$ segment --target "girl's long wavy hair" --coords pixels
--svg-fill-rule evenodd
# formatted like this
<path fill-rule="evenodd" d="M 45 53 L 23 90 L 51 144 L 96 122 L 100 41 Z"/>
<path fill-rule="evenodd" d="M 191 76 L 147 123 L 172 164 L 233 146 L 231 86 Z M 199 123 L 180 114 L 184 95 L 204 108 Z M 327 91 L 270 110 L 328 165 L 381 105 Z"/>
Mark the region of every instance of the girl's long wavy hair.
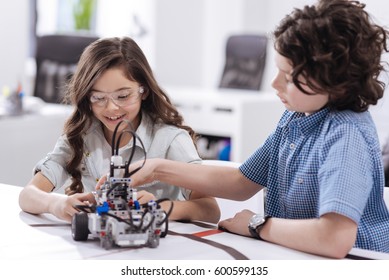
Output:
<path fill-rule="evenodd" d="M 371 104 L 375 104 L 383 96 L 385 85 L 379 78 L 380 73 L 385 69 L 381 61 L 381 55 L 387 50 L 387 41 L 388 31 L 372 22 L 369 15 L 364 9 L 365 5 L 357 1 L 341 0 L 320 0 L 316 6 L 306 6 L 302 9 L 296 9 L 281 22 L 274 32 L 275 40 L 275 49 L 283 56 L 291 61 L 293 69 L 292 76 L 293 82 L 302 92 L 309 94 L 301 85 L 298 79 L 300 75 L 306 79 L 308 87 L 315 92 L 325 92 L 329 94 L 329 101 L 328 105 L 331 109 L 342 110 L 348 109 L 358 112 L 366 111 Z"/>
<path fill-rule="evenodd" d="M 151 68 L 144 54 L 135 41 L 128 37 L 119 38 L 116 37 L 112 38 L 106 38 L 95 41 L 86 48 L 80 58 L 75 72 L 66 87 L 65 102 L 74 106 L 74 110 L 65 124 L 64 131 L 72 151 L 71 157 L 69 161 L 66 165 L 66 171 L 71 175 L 72 183 L 66 189 L 66 194 L 71 195 L 71 194 L 83 192 L 84 188 L 81 179 L 81 173 L 79 169 L 80 164 L 84 155 L 84 144 L 83 137 L 91 125 L 94 118 L 89 99 L 90 92 L 94 84 L 104 71 L 113 67 L 124 67 L 126 76 L 130 80 L 135 81 L 144 87 L 145 92 L 147 96 L 145 100 L 142 100 L 142 108 L 151 118 L 155 122 L 162 122 L 166 124 L 175 126 L 186 130 L 192 138 L 193 142 L 196 143 L 197 136 L 192 128 L 183 124 L 183 118 L 172 103 L 167 95 L 158 84 L 154 76 Z"/>

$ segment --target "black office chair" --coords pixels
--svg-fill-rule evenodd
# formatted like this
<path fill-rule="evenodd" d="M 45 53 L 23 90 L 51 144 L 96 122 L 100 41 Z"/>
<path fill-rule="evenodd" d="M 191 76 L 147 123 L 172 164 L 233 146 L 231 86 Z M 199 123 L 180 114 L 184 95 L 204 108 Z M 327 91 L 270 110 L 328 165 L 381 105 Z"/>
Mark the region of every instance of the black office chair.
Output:
<path fill-rule="evenodd" d="M 267 37 L 263 35 L 233 35 L 228 38 L 226 48 L 226 60 L 225 65 L 220 83 L 218 88 L 228 88 L 252 90 L 259 90 L 261 86 L 263 74 L 265 67 L 267 43 Z"/>
<path fill-rule="evenodd" d="M 64 95 L 64 87 L 67 81 L 74 72 L 81 54 L 87 45 L 98 39 L 98 37 L 90 36 L 66 35 L 46 35 L 37 38 L 36 53 L 36 75 L 34 89 L 34 95 L 43 99 L 44 101 L 52 103 L 61 103 Z"/>
<path fill-rule="evenodd" d="M 384 144 L 382 148 L 382 156 L 384 167 L 385 182 L 385 186 L 389 187 L 389 135 L 385 140 Z"/>

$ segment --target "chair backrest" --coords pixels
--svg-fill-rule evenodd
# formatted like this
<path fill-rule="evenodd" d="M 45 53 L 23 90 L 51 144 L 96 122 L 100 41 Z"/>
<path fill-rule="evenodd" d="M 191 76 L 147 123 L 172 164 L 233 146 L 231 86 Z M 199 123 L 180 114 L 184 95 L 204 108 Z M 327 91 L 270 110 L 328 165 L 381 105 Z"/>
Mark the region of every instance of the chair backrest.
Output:
<path fill-rule="evenodd" d="M 382 147 L 382 156 L 384 168 L 385 176 L 385 186 L 389 187 L 389 137 L 386 137 L 385 141 Z"/>
<path fill-rule="evenodd" d="M 98 37 L 90 36 L 66 35 L 46 35 L 37 38 L 36 53 L 36 75 L 33 95 L 42 98 L 45 102 L 58 103 L 62 102 L 64 93 L 64 86 L 74 72 L 79 59 L 83 51 L 89 44 L 98 39 Z"/>
<path fill-rule="evenodd" d="M 233 35 L 228 38 L 226 46 L 226 58 L 225 65 L 220 83 L 218 88 L 232 88 L 236 89 L 259 90 L 261 86 L 264 69 L 265 68 L 267 44 L 267 37 L 264 35 Z"/>
<path fill-rule="evenodd" d="M 384 190 L 384 200 L 386 204 L 388 209 L 389 209 L 389 187 L 385 187 Z"/>

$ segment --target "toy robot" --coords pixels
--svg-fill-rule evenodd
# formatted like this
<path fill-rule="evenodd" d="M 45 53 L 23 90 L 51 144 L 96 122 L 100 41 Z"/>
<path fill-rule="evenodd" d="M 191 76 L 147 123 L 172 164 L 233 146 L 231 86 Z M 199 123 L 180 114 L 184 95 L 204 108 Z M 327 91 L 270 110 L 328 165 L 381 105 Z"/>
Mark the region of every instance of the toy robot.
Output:
<path fill-rule="evenodd" d="M 106 181 L 99 190 L 94 192 L 96 204 L 91 206 L 81 205 L 75 206 L 81 211 L 73 216 L 71 227 L 73 239 L 77 241 L 87 241 L 89 234 L 94 238 L 99 238 L 101 246 L 106 249 L 111 249 L 114 245 L 123 246 L 147 246 L 154 248 L 158 246 L 160 237 L 166 237 L 168 226 L 168 217 L 172 209 L 167 213 L 161 208 L 159 204 L 162 200 L 156 201 L 151 201 L 142 205 L 137 201 L 137 191 L 130 186 L 131 180 L 129 177 L 140 169 L 141 167 L 129 173 L 128 168 L 134 154 L 132 154 L 129 161 L 124 164 L 121 156 L 117 155 L 113 148 L 113 154 L 111 158 L 110 173 Z M 139 140 L 143 144 L 137 135 L 133 131 L 125 130 L 121 133 L 132 133 L 134 141 Z M 114 148 L 116 132 L 121 123 L 119 123 L 114 132 L 112 147 Z"/>

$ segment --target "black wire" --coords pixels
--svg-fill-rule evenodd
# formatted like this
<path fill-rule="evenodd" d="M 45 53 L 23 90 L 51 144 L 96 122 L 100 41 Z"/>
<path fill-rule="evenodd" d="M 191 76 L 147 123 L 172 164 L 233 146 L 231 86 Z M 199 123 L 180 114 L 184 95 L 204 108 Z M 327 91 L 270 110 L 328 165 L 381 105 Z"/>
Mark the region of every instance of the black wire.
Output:
<path fill-rule="evenodd" d="M 138 230 L 142 229 L 143 224 L 145 215 L 149 212 L 149 209 L 147 207 L 146 210 L 142 213 L 141 220 L 139 226 L 136 226 L 133 222 L 133 220 L 132 213 L 127 204 L 125 200 L 123 198 L 123 202 L 126 207 L 126 209 L 128 212 L 130 217 L 131 227 L 136 228 L 134 229 Z M 150 222 L 143 230 L 146 231 L 152 224 L 155 218 L 156 217 L 152 216 L 152 220 Z"/>
<path fill-rule="evenodd" d="M 134 134 L 136 134 L 131 130 L 123 130 L 120 134 L 117 141 L 116 142 L 116 146 L 117 156 L 118 154 L 119 148 L 121 139 L 122 137 L 125 133 L 129 133 L 132 137 L 133 143 L 133 147 L 135 147 L 136 142 L 136 138 L 134 138 Z M 133 152 L 131 157 L 132 159 L 133 154 Z"/>
<path fill-rule="evenodd" d="M 130 156 L 128 160 L 125 164 L 125 172 L 124 177 L 129 177 L 128 175 L 129 173 L 128 168 L 129 170 L 129 165 L 132 161 L 135 153 L 136 144 L 137 136 L 133 131 L 129 132 L 131 133 L 133 141 L 133 145 Z M 143 148 L 144 153 L 145 153 L 144 146 L 142 146 Z"/>
<path fill-rule="evenodd" d="M 115 128 L 113 135 L 112 142 L 112 156 L 118 155 L 119 151 L 120 142 L 122 137 L 125 133 L 129 133 L 132 137 L 133 141 L 133 146 L 128 160 L 124 166 L 124 178 L 129 177 L 133 174 L 138 171 L 144 166 L 146 159 L 146 151 L 143 143 L 139 136 L 135 133 L 132 126 L 130 122 L 126 120 L 123 120 L 119 122 Z M 129 172 L 129 166 L 133 159 L 135 153 L 136 141 L 138 139 L 141 144 L 144 154 L 144 159 L 142 165 L 131 172 Z M 118 129 L 122 123 L 124 123 L 125 122 L 130 129 L 131 130 L 125 129 L 119 133 L 120 134 L 117 140 L 116 141 L 116 136 Z M 107 192 L 107 196 L 116 188 L 120 185 L 117 185 L 112 188 L 110 188 Z M 113 173 L 109 175 L 113 176 Z"/>
<path fill-rule="evenodd" d="M 118 216 L 111 213 L 107 212 L 102 213 L 102 215 L 106 215 L 111 217 L 114 218 L 120 222 L 126 223 L 128 225 L 132 228 L 136 228 L 137 230 L 140 229 L 136 227 L 133 222 L 132 213 L 129 208 L 125 200 L 123 198 L 124 205 L 126 205 L 127 212 L 129 213 L 129 221 L 125 220 Z"/>
<path fill-rule="evenodd" d="M 171 205 L 168 211 L 164 211 L 165 213 L 165 217 L 162 221 L 157 224 L 159 226 L 161 226 L 166 220 L 167 222 L 167 220 L 171 213 L 173 209 L 174 205 L 173 201 L 171 201 L 171 200 L 167 198 L 162 198 L 164 199 L 159 199 L 156 201 L 159 206 L 161 202 L 166 201 L 170 201 L 171 203 Z"/>
<path fill-rule="evenodd" d="M 159 223 L 161 224 L 169 217 L 173 209 L 174 205 L 173 201 L 169 200 L 171 199 L 165 198 L 161 198 L 163 199 L 159 199 L 155 201 L 158 205 L 158 207 L 160 207 L 160 203 L 164 201 L 170 201 L 171 203 L 171 205 L 168 211 L 164 211 L 166 215 L 165 219 L 161 222 Z M 145 203 L 141 205 L 143 208 L 147 208 L 148 207 L 148 203 Z"/>
<path fill-rule="evenodd" d="M 155 215 L 151 215 L 151 219 L 149 223 L 144 227 L 143 226 L 144 219 L 147 214 L 150 213 L 148 205 L 148 203 L 143 204 L 140 206 L 146 209 L 142 214 L 141 219 L 139 226 L 136 226 L 133 221 L 132 213 L 124 199 L 122 199 L 125 206 L 128 211 L 129 215 L 129 221 L 126 220 L 118 216 L 108 212 L 104 212 L 100 214 L 103 216 L 104 215 L 114 218 L 120 222 L 122 222 L 128 225 L 133 229 L 138 231 L 142 229 L 144 232 L 149 229 L 152 225 L 155 219 Z M 157 226 L 161 226 L 162 224 L 166 222 L 172 211 L 174 205 L 172 201 L 166 198 L 162 199 L 156 200 L 156 202 L 160 208 L 160 203 L 164 201 L 171 201 L 171 206 L 167 212 L 164 211 L 165 215 L 166 214 L 164 219 L 161 222 L 157 223 Z M 92 205 L 93 206 L 83 205 L 75 205 L 74 207 L 79 210 L 83 212 L 90 213 L 94 213 L 96 209 L 96 206 Z"/>
<path fill-rule="evenodd" d="M 131 153 L 129 158 L 125 165 L 125 173 L 124 177 L 129 177 L 134 174 L 138 171 L 144 166 L 146 159 L 147 154 L 142 140 L 141 139 L 135 132 L 131 123 L 132 122 L 126 121 L 128 120 L 123 120 L 119 122 L 115 128 L 113 135 L 111 147 L 112 149 L 112 156 L 117 155 L 119 154 L 119 150 L 120 142 L 121 138 L 124 133 L 130 133 L 132 136 L 133 141 L 133 145 Z M 142 165 L 131 172 L 127 171 L 129 170 L 129 166 L 131 163 L 135 154 L 136 140 L 138 140 L 141 144 L 144 155 L 144 159 Z M 123 122 L 125 122 L 129 128 L 129 130 L 123 130 L 120 134 L 118 140 L 116 140 L 116 135 L 118 130 L 120 126 Z M 116 146 L 116 151 L 115 149 Z"/>
<path fill-rule="evenodd" d="M 120 121 L 115 128 L 112 139 L 111 146 L 111 153 L 112 157 L 114 155 L 118 155 L 118 150 L 116 150 L 116 153 L 114 148 L 115 146 L 115 142 L 117 131 L 119 127 L 123 121 Z"/>
<path fill-rule="evenodd" d="M 133 133 L 133 139 L 137 139 L 140 143 L 144 154 L 142 165 L 130 172 L 129 171 L 129 167 L 132 161 L 135 150 L 135 141 L 134 143 L 131 155 L 129 159 L 126 163 L 125 168 L 125 177 L 129 177 L 131 176 L 140 170 L 145 164 L 147 155 L 146 150 L 144 146 L 143 142 L 139 136 L 135 133 Z"/>
<path fill-rule="evenodd" d="M 86 205 L 76 205 L 73 207 L 83 212 L 89 213 L 93 213 L 94 212 L 96 207 L 95 206 L 95 205 L 90 206 Z"/>
<path fill-rule="evenodd" d="M 148 213 L 149 213 L 147 208 L 146 210 L 142 215 L 141 219 L 141 223 L 137 226 L 133 223 L 133 219 L 131 211 L 129 211 L 130 221 L 128 221 L 118 216 L 111 213 L 107 212 L 102 213 L 102 215 L 110 216 L 110 217 L 114 218 L 120 222 L 126 223 L 128 225 L 133 229 L 138 230 L 136 231 L 143 229 L 141 230 L 145 231 L 149 229 L 153 223 L 155 219 L 155 215 L 154 217 L 153 214 L 151 220 L 148 225 L 143 228 L 142 228 L 145 215 Z"/>
<path fill-rule="evenodd" d="M 151 226 L 153 223 L 155 219 L 155 216 L 153 215 L 150 216 L 152 217 L 150 222 L 145 228 L 144 226 L 144 231 L 148 230 Z M 148 210 L 146 210 L 142 216 L 142 225 L 143 223 L 144 217 L 148 212 Z"/>
<path fill-rule="evenodd" d="M 125 203 L 127 212 L 129 213 L 129 218 L 131 223 L 131 227 L 134 228 L 134 227 L 138 229 L 140 228 L 138 228 L 134 225 L 133 220 L 131 209 L 128 207 L 127 203 Z"/>
<path fill-rule="evenodd" d="M 116 126 L 113 134 L 111 146 L 112 150 L 112 155 L 118 155 L 118 148 L 116 149 L 116 153 L 114 148 L 116 143 L 115 144 L 116 135 L 119 128 L 122 123 L 126 123 L 130 130 L 133 131 L 134 131 L 134 129 L 130 121 L 126 120 L 121 120 Z"/>
<path fill-rule="evenodd" d="M 160 205 L 161 202 L 166 201 L 170 201 L 171 203 L 171 205 L 168 211 L 164 211 L 165 215 L 165 218 L 157 224 L 157 226 L 161 226 L 162 224 L 166 222 L 170 215 L 173 209 L 174 205 L 173 201 L 167 198 L 163 198 L 155 201 L 157 203 L 158 207 L 162 207 Z M 148 203 L 145 203 L 140 206 L 147 209 L 148 209 Z"/>
<path fill-rule="evenodd" d="M 114 218 L 120 222 L 126 223 L 127 224 L 133 227 L 134 225 L 130 223 L 126 220 L 121 218 L 120 217 L 108 212 L 105 212 L 100 214 L 103 215 L 109 216 L 113 218 Z"/>
<path fill-rule="evenodd" d="M 110 193 L 114 190 L 120 186 L 124 186 L 120 183 L 119 183 L 115 185 L 109 189 L 108 190 L 106 194 L 107 198 L 108 198 Z"/>
<path fill-rule="evenodd" d="M 126 162 L 124 166 L 125 167 L 124 178 L 129 177 L 137 172 L 145 165 L 147 154 L 143 142 L 139 136 L 135 132 L 130 122 L 126 120 L 122 120 L 116 126 L 113 134 L 111 146 L 112 150 L 112 156 L 119 156 L 119 148 L 121 139 L 126 132 L 132 135 L 133 145 L 129 158 Z M 108 212 L 101 213 L 102 215 L 106 215 L 116 219 L 127 224 L 132 228 L 139 230 L 142 228 L 145 216 L 149 213 L 149 207 L 142 213 L 140 225 L 136 226 L 133 221 L 132 213 L 127 204 L 124 200 L 124 206 L 125 204 L 129 214 L 129 221 L 125 220 L 120 217 Z M 133 159 L 135 153 L 136 143 L 137 139 L 139 141 L 143 151 L 144 155 L 143 161 L 141 165 L 129 173 L 129 167 Z M 121 131 L 117 140 L 116 139 L 117 134 L 120 126 L 124 121 L 129 128 Z M 173 202 L 167 214 L 164 210 L 166 215 L 164 220 L 158 224 L 158 226 L 162 225 L 166 221 L 169 216 L 171 212 L 173 207 Z M 155 215 L 151 215 L 152 217 L 150 223 L 143 228 L 144 232 L 145 231 L 150 228 L 153 223 L 155 219 Z M 107 192 L 107 199 L 111 192 L 123 184 L 117 184 L 110 188 Z M 159 203 L 168 199 L 156 200 L 159 207 Z M 82 207 L 79 209 L 85 211 L 86 207 Z M 142 207 L 146 207 L 143 204 Z M 115 166 L 112 167 L 115 168 Z M 113 176 L 113 174 L 110 175 Z"/>

